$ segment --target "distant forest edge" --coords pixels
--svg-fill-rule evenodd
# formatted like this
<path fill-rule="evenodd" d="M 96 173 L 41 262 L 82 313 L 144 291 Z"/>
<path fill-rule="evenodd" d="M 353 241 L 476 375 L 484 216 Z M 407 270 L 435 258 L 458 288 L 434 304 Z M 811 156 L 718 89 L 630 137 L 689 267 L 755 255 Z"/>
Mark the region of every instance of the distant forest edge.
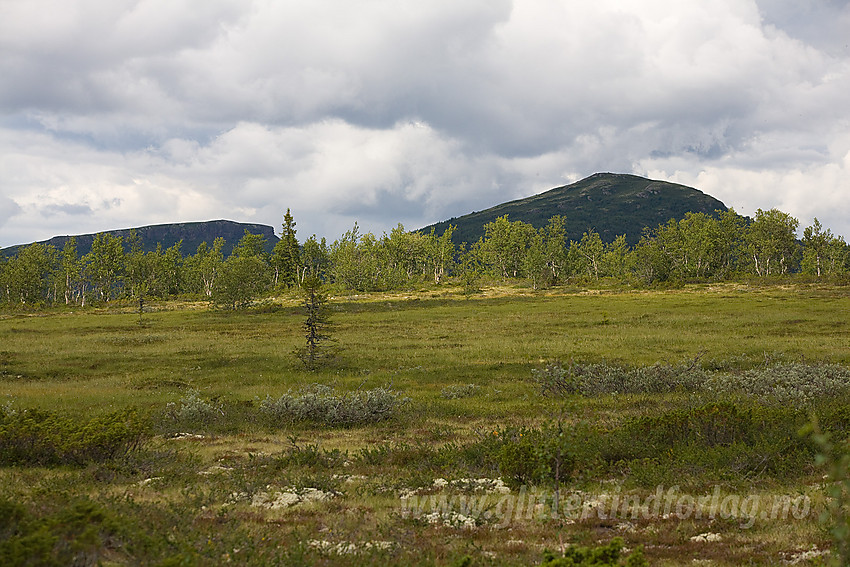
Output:
<path fill-rule="evenodd" d="M 125 298 L 139 302 L 140 311 L 147 298 L 165 299 L 179 296 L 205 298 L 219 306 L 235 309 L 249 305 L 256 299 L 299 286 L 307 275 L 315 275 L 338 290 L 371 291 L 415 289 L 425 284 L 439 286 L 451 281 L 473 293 L 483 281 L 525 283 L 534 290 L 563 284 L 611 280 L 630 285 L 651 285 L 664 282 L 719 281 L 743 277 L 763 278 L 802 272 L 816 278 L 845 279 L 850 269 L 850 246 L 817 221 L 804 229 L 802 240 L 797 240 L 798 219 L 776 209 L 760 210 L 750 220 L 729 209 L 710 214 L 695 211 L 645 230 L 636 245 L 630 245 L 623 234 L 606 243 L 595 230 L 586 230 L 578 240 L 569 238 L 565 218 L 553 215 L 541 228 L 505 215 L 483 225 L 483 236 L 472 243 L 455 244 L 453 224 L 440 233 L 407 232 L 402 225 L 378 237 L 356 225 L 331 244 L 313 235 L 300 244 L 296 237 L 295 220 L 288 209 L 284 216 L 282 236 L 269 251 L 269 238 L 246 230 L 229 255 L 224 253 L 225 240 L 219 236 L 212 243 L 202 242 L 191 256 L 182 255 L 182 241 L 164 249 L 145 250 L 135 230 L 126 237 L 103 233 L 94 235 L 90 251 L 81 255 L 73 237 L 61 249 L 39 242 L 22 248 L 14 256 L 0 260 L 0 304 L 15 309 L 55 305 L 86 306 Z"/>

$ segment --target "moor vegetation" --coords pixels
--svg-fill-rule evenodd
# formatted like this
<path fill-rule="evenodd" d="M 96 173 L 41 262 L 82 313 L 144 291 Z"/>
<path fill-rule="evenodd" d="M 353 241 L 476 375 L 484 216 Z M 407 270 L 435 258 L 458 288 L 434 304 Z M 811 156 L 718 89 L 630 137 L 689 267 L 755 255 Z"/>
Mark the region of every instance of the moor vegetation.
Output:
<path fill-rule="evenodd" d="M 694 558 L 714 565 L 820 564 L 847 553 L 846 443 L 850 432 L 850 353 L 846 350 L 850 296 L 846 287 L 809 282 L 693 284 L 665 291 L 566 286 L 537 292 L 521 287 L 487 287 L 470 296 L 461 281 L 408 292 L 341 296 L 328 300 L 338 354 L 311 370 L 294 353 L 305 346 L 303 297 L 293 292 L 241 311 L 209 310 L 204 303 L 181 300 L 151 303 L 140 326 L 134 301 L 120 300 L 72 313 L 62 309 L 8 313 L 0 318 L 0 509 L 0 560 L 8 565 L 122 564 L 488 565 L 691 565 Z"/>
<path fill-rule="evenodd" d="M 379 238 L 355 228 L 330 245 L 312 238 L 299 244 L 288 212 L 281 239 L 268 256 L 258 235 L 246 234 L 226 259 L 219 241 L 184 259 L 178 246 L 146 253 L 135 243 L 100 234 L 86 256 L 32 244 L 2 266 L 3 302 L 0 322 L 0 565 L 640 565 L 844 565 L 850 557 L 850 332 L 847 245 L 816 222 L 796 240 L 797 220 L 776 210 L 760 212 L 750 221 L 730 212 L 693 215 L 655 227 L 634 246 L 589 233 L 569 243 L 557 216 L 541 229 L 502 217 L 487 226 L 480 242 L 457 248 L 450 235 L 407 233 L 401 227 Z"/>

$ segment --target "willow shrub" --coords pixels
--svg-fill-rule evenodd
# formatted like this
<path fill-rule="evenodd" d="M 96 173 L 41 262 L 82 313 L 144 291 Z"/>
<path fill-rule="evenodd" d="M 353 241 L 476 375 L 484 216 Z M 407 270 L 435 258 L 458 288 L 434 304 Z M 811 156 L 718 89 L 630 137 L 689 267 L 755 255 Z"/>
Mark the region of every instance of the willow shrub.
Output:
<path fill-rule="evenodd" d="M 148 434 L 148 424 L 139 417 L 135 409 L 127 409 L 98 416 L 85 420 L 77 420 L 55 412 L 36 409 L 27 409 L 16 411 L 8 409 L 0 413 L 0 465 L 83 465 L 94 462 L 100 462 L 122 456 L 138 449 Z"/>

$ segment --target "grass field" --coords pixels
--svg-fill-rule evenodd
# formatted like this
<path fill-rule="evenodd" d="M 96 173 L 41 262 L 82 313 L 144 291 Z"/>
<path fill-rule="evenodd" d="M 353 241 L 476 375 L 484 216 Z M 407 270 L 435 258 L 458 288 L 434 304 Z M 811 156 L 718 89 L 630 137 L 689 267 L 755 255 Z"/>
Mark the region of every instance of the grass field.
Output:
<path fill-rule="evenodd" d="M 339 356 L 331 367 L 307 373 L 292 352 L 301 345 L 301 312 L 295 296 L 280 298 L 244 312 L 211 311 L 205 304 L 173 302 L 156 305 L 140 319 L 131 306 L 0 315 L 0 400 L 6 422 L 29 428 L 25 452 L 47 438 L 66 452 L 42 461 L 6 458 L 0 472 L 1 560 L 89 564 L 298 564 L 539 565 L 545 549 L 559 551 L 570 545 L 597 546 L 621 537 L 627 553 L 639 546 L 652 565 L 814 564 L 825 559 L 831 536 L 817 518 L 825 506 L 823 471 L 814 465 L 817 448 L 796 433 L 813 412 L 835 436 L 850 431 L 850 394 L 818 395 L 781 399 L 699 387 L 543 396 L 534 371 L 559 360 L 561 370 L 573 363 L 604 369 L 648 369 L 649 377 L 700 371 L 699 380 L 767 376 L 786 363 L 836 369 L 850 367 L 850 288 L 811 285 L 755 286 L 728 284 L 659 291 L 560 289 L 536 294 L 520 288 L 490 288 L 469 297 L 451 286 L 407 293 L 333 297 L 331 305 Z M 342 405 L 362 401 L 365 393 L 375 394 L 368 404 L 388 404 L 380 417 L 340 425 L 268 410 L 278 400 Z M 89 455 L 87 440 L 101 430 L 129 436 L 131 420 L 145 430 L 129 443 Z M 37 409 L 52 417 L 23 419 Z M 319 396 L 313 383 L 332 387 Z"/>

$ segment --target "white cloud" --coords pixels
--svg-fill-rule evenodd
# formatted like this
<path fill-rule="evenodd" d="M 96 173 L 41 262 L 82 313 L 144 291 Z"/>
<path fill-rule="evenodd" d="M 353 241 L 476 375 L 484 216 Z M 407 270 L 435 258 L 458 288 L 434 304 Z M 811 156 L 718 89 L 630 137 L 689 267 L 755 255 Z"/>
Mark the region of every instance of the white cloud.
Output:
<path fill-rule="evenodd" d="M 225 217 L 279 225 L 283 209 L 292 207 L 301 234 L 316 232 L 334 239 L 358 218 L 365 229 L 387 230 L 400 221 L 412 228 L 569 182 L 598 171 L 636 172 L 693 185 L 746 212 L 777 206 L 801 217 L 817 216 L 835 231 L 850 235 L 843 195 L 847 195 L 850 65 L 844 22 L 850 22 L 847 3 L 819 0 L 808 10 L 789 0 L 633 1 L 480 0 L 388 3 L 382 0 L 352 3 L 212 0 L 201 5 L 187 0 L 10 0 L 0 3 L 0 222 L 0 246 L 65 233 L 154 223 Z"/>

